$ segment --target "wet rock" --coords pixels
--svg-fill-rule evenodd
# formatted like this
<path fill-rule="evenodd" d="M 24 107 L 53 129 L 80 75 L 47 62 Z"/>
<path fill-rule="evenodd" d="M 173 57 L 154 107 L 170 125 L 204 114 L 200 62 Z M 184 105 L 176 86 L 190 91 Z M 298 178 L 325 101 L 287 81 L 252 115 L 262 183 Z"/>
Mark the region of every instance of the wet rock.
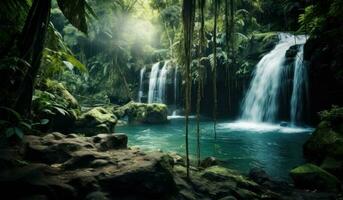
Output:
<path fill-rule="evenodd" d="M 259 168 L 254 168 L 250 170 L 249 174 L 249 178 L 250 178 L 254 181 L 259 184 L 264 184 L 266 182 L 270 181 L 270 178 L 268 174 L 263 170 Z"/>
<path fill-rule="evenodd" d="M 174 152 L 172 153 L 167 154 L 173 159 L 173 162 L 174 164 L 183 165 L 185 164 L 185 161 L 183 157 L 178 154 Z"/>
<path fill-rule="evenodd" d="M 282 127 L 287 127 L 288 126 L 288 122 L 281 122 L 280 125 Z"/>
<path fill-rule="evenodd" d="M 127 144 L 128 140 L 127 136 L 124 134 L 117 133 L 115 134 L 99 134 L 93 137 L 92 136 L 92 141 L 94 142 L 96 147 L 101 151 L 107 151 L 113 149 L 118 149 L 127 148 Z"/>
<path fill-rule="evenodd" d="M 37 136 L 27 136 L 24 140 L 26 147 L 24 154 L 25 159 L 33 161 L 47 163 L 47 164 L 60 163 L 64 162 L 71 158 L 73 152 L 83 149 L 83 144 L 88 143 L 79 138 L 69 139 L 58 139 L 56 140 L 54 135 L 48 135 L 41 138 Z"/>
<path fill-rule="evenodd" d="M 314 132 L 308 140 L 303 146 L 304 154 L 305 158 L 309 161 L 320 166 L 324 169 L 337 176 L 342 180 L 343 180 L 343 122 L 343 108 L 337 107 L 333 107 L 332 109 L 323 111 L 320 114 L 322 120 Z"/>
<path fill-rule="evenodd" d="M 326 171 L 315 165 L 311 164 L 307 164 L 300 166 L 292 170 L 291 170 L 290 174 L 293 180 L 296 187 L 304 189 L 307 189 L 323 191 L 339 191 L 341 186 L 341 184 L 339 180 L 334 176 Z"/>
<path fill-rule="evenodd" d="M 11 199 L 19 199 L 29 197 L 38 197 L 38 196 L 42 198 L 47 197 L 47 199 L 73 199 L 76 197 L 76 193 L 75 189 L 71 186 L 66 184 L 55 178 L 48 176 L 54 171 L 46 165 L 40 164 L 30 164 L 30 165 L 13 169 L 8 170 L 0 172 L 0 186 L 2 190 L 2 197 L 11 197 Z M 14 192 L 19 191 L 21 192 Z"/>
<path fill-rule="evenodd" d="M 238 199 L 249 200 L 260 199 L 260 197 L 258 195 L 251 191 L 244 189 L 239 188 L 233 191 L 233 195 Z"/>
<path fill-rule="evenodd" d="M 79 168 L 84 168 L 89 167 L 91 166 L 93 161 L 97 159 L 96 155 L 88 153 L 89 154 L 78 155 L 80 156 L 74 156 L 70 159 L 64 163 L 64 168 L 67 170 L 71 170 Z"/>
<path fill-rule="evenodd" d="M 294 45 L 290 47 L 286 52 L 286 58 L 292 58 L 296 57 L 297 54 L 299 49 L 300 45 Z"/>
<path fill-rule="evenodd" d="M 109 164 L 110 162 L 104 159 L 97 159 L 91 162 L 91 167 L 98 168 L 96 167 L 101 167 Z"/>
<path fill-rule="evenodd" d="M 170 164 L 160 157 L 161 158 L 157 160 L 152 157 L 151 161 L 147 159 L 143 162 L 132 165 L 127 171 L 108 175 L 98 178 L 100 185 L 108 191 L 115 192 L 115 195 L 121 195 L 134 194 L 140 196 L 162 199 L 175 193 L 176 191 L 176 185 L 173 179 L 173 175 L 169 168 L 171 168 Z"/>
<path fill-rule="evenodd" d="M 93 192 L 87 195 L 85 199 L 88 200 L 108 200 L 109 198 L 108 199 L 108 194 L 104 193 L 100 191 L 95 191 L 97 192 Z"/>
<path fill-rule="evenodd" d="M 217 165 L 219 164 L 218 160 L 214 157 L 209 157 L 205 158 L 205 159 L 201 161 L 200 166 L 204 168 L 206 168 Z"/>
<path fill-rule="evenodd" d="M 72 180 L 68 181 L 68 184 L 74 187 L 78 192 L 78 198 L 81 199 L 85 199 L 87 195 L 88 194 L 98 191 L 100 188 L 97 181 L 94 177 L 86 176 L 80 176 L 82 177 L 78 177 L 71 179 Z"/>

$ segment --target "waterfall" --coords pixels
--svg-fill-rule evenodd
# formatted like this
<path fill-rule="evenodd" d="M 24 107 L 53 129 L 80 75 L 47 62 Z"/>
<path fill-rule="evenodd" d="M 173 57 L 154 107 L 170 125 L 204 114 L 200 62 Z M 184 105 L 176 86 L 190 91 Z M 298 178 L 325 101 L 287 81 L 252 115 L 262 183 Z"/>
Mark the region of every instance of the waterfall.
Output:
<path fill-rule="evenodd" d="M 280 32 L 279 37 L 280 40 L 273 50 L 271 51 L 262 58 L 257 65 L 254 74 L 250 87 L 243 102 L 242 116 L 241 117 L 243 120 L 259 122 L 267 121 L 268 122 L 272 122 L 276 121 L 278 112 L 278 97 L 279 89 L 281 85 L 285 78 L 282 72 L 283 72 L 282 68 L 286 59 L 285 55 L 287 50 L 292 46 L 296 44 L 304 44 L 306 40 L 305 36 L 294 36 L 289 34 L 281 33 Z"/>
<path fill-rule="evenodd" d="M 308 75 L 307 71 L 306 66 L 303 62 L 303 57 L 304 47 L 305 46 L 301 45 L 297 54 L 294 66 L 293 88 L 291 99 L 291 122 L 294 126 L 301 118 L 304 110 L 303 108 L 304 102 L 309 99 L 308 98 Z"/>
<path fill-rule="evenodd" d="M 141 69 L 140 72 L 140 79 L 139 86 L 138 101 L 141 102 L 143 101 L 141 100 L 143 95 L 143 80 L 146 69 L 146 67 L 145 67 Z"/>
<path fill-rule="evenodd" d="M 160 62 L 156 63 L 152 66 L 150 75 L 149 84 L 148 99 L 148 103 L 153 103 L 155 101 L 155 97 L 157 81 L 159 72 L 159 68 Z"/>
<path fill-rule="evenodd" d="M 166 100 L 166 90 L 168 70 L 169 62 L 171 61 L 165 61 L 163 66 L 162 69 L 159 69 L 160 63 L 156 63 L 152 66 L 150 75 L 149 84 L 148 99 L 148 103 L 156 103 L 156 102 L 160 103 L 164 103 Z"/>
<path fill-rule="evenodd" d="M 168 71 L 168 65 L 169 61 L 165 61 L 165 62 L 159 74 L 158 89 L 157 97 L 157 101 L 161 103 L 165 102 L 166 92 L 166 83 Z"/>
<path fill-rule="evenodd" d="M 176 65 L 174 72 L 174 102 L 175 106 L 177 105 L 177 101 L 178 89 L 178 68 Z"/>

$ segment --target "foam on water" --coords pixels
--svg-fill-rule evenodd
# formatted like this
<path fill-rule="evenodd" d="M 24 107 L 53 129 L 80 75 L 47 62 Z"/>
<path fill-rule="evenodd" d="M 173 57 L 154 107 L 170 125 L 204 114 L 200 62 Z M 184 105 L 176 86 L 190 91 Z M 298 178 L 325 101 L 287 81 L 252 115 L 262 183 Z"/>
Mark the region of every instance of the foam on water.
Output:
<path fill-rule="evenodd" d="M 276 132 L 287 133 L 295 133 L 308 132 L 312 132 L 314 128 L 300 127 L 294 127 L 282 126 L 278 124 L 265 123 L 249 121 L 237 121 L 235 122 L 218 124 L 217 128 L 220 129 L 225 129 L 237 131 L 246 131 L 260 133 Z"/>

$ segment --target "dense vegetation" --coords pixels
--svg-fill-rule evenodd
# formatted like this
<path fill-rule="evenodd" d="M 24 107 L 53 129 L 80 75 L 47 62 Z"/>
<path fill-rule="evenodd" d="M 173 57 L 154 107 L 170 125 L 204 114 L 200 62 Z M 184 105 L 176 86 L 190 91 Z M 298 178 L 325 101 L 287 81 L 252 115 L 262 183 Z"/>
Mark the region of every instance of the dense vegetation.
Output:
<path fill-rule="evenodd" d="M 0 136 L 1 146 L 19 145 L 26 134 L 43 135 L 47 132 L 57 131 L 67 134 L 72 132 L 90 136 L 105 132 L 110 133 L 115 132 L 115 126 L 128 116 L 128 123 L 141 123 L 152 124 L 168 122 L 167 116 L 169 111 L 166 105 L 137 103 L 140 87 L 139 77 L 141 69 L 145 68 L 150 71 L 154 63 L 171 62 L 176 75 L 181 77 L 180 85 L 174 86 L 180 88 L 180 97 L 172 104 L 185 115 L 185 128 L 186 174 L 189 178 L 191 162 L 189 158 L 189 115 L 196 114 L 197 124 L 196 165 L 201 166 L 200 145 L 201 132 L 200 115 L 209 116 L 213 121 L 214 136 L 216 140 L 216 122 L 221 117 L 236 119 L 240 111 L 240 106 L 250 83 L 256 65 L 263 56 L 274 48 L 279 39 L 278 32 L 285 32 L 297 35 L 306 35 L 308 39 L 304 49 L 304 58 L 309 70 L 310 91 L 309 96 L 311 104 L 305 124 L 314 125 L 322 121 L 313 138 L 307 142 L 304 151 L 309 161 L 322 167 L 342 180 L 342 166 L 341 153 L 342 129 L 341 108 L 343 101 L 343 0 L 314 1 L 302 0 L 160 0 L 80 0 L 76 1 L 60 0 L 1 0 L 0 5 Z M 284 121 L 290 117 L 281 113 L 280 118 Z M 325 150 L 327 145 L 335 145 L 335 149 Z M 327 136 L 325 131 L 329 131 L 334 136 Z M 168 97 L 167 103 L 175 101 Z M 326 137 L 333 141 L 322 141 Z"/>

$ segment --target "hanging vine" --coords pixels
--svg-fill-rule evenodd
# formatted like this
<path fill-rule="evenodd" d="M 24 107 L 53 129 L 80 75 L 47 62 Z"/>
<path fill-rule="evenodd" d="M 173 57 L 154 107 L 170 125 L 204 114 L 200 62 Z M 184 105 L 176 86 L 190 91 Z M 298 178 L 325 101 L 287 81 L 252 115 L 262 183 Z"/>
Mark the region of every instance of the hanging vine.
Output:
<path fill-rule="evenodd" d="M 217 135 L 216 131 L 217 117 L 217 25 L 218 13 L 218 9 L 220 1 L 218 0 L 214 0 L 214 18 L 213 37 L 213 97 L 214 101 L 213 108 L 213 119 L 214 125 L 213 123 L 214 132 L 214 136 L 216 140 Z"/>
<path fill-rule="evenodd" d="M 198 66 L 197 90 L 197 110 L 196 108 L 197 116 L 197 132 L 196 136 L 197 140 L 196 148 L 197 154 L 197 165 L 200 166 L 201 153 L 200 148 L 200 115 L 201 95 L 201 88 L 203 84 L 203 71 L 201 63 L 201 58 L 203 55 L 204 48 L 205 44 L 205 40 L 204 21 L 205 21 L 204 16 L 205 0 L 198 0 L 198 4 L 200 13 L 200 22 L 199 37 Z"/>
<path fill-rule="evenodd" d="M 184 55 L 185 75 L 185 86 L 186 84 L 185 91 L 185 138 L 186 156 L 186 160 L 187 176 L 189 179 L 189 164 L 190 166 L 189 157 L 189 147 L 188 143 L 189 129 L 189 118 L 191 99 L 191 77 L 190 68 L 192 57 L 191 59 L 192 38 L 194 27 L 195 4 L 195 0 L 184 0 L 183 3 L 182 15 L 183 21 L 184 43 Z"/>

